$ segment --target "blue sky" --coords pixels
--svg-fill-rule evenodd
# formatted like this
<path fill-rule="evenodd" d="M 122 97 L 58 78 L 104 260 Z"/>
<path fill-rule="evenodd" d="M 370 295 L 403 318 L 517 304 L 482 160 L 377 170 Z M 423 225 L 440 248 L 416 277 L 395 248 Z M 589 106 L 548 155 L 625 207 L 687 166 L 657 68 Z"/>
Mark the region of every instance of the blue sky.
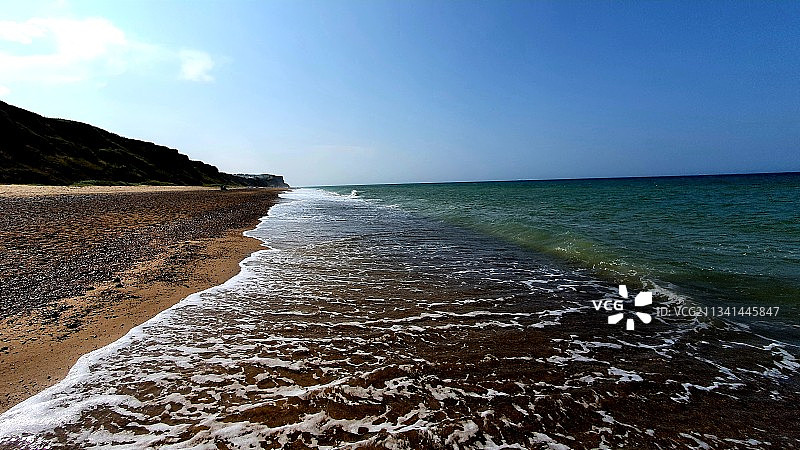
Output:
<path fill-rule="evenodd" d="M 627 176 L 800 170 L 800 2 L 676 2 L 370 1 L 306 2 L 35 1 L 0 2 L 0 99 L 44 115 L 88 122 L 123 135 L 165 144 L 230 172 L 282 173 L 292 185 Z"/>

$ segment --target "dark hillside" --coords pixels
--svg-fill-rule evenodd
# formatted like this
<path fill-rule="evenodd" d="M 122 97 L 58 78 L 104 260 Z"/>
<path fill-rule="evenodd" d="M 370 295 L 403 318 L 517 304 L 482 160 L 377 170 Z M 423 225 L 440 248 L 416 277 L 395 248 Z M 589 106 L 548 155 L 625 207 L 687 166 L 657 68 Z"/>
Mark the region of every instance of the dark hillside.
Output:
<path fill-rule="evenodd" d="M 0 101 L 0 183 L 65 185 L 88 181 L 104 183 L 164 183 L 182 185 L 231 184 L 253 185 L 250 181 L 244 178 L 222 173 L 214 166 L 198 161 L 193 161 L 176 150 L 149 142 L 126 138 L 90 125 L 69 120 L 48 118 Z"/>

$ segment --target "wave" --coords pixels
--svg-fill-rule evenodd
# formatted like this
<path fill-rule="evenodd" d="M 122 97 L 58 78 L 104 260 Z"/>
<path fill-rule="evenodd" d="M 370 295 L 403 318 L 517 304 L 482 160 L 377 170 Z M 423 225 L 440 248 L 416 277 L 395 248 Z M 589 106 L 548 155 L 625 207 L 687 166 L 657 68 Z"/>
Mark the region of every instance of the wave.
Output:
<path fill-rule="evenodd" d="M 256 229 L 247 233 L 271 246 L 242 261 L 240 274 L 222 285 L 191 296 L 110 346 L 85 356 L 66 380 L 0 416 L 0 436 L 33 440 L 41 447 L 196 448 L 264 446 L 411 447 L 670 446 L 692 445 L 698 439 L 717 448 L 741 441 L 754 448 L 767 441 L 780 447 L 796 441 L 798 431 L 784 425 L 797 415 L 798 395 L 793 384 L 800 365 L 785 347 L 713 321 L 701 319 L 660 318 L 633 332 L 608 325 L 605 311 L 595 311 L 591 302 L 616 297 L 616 287 L 588 274 L 551 263 L 513 245 L 363 200 L 303 189 L 286 194 Z M 753 417 L 754 406 L 768 396 L 775 407 L 770 419 Z M 730 413 L 717 420 L 703 420 L 721 408 Z"/>

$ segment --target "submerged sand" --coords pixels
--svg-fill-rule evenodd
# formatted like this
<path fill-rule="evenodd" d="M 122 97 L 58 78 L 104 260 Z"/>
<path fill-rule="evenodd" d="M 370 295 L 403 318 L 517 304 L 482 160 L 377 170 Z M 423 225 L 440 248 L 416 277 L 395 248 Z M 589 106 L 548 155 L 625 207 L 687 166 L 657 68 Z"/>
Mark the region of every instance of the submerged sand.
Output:
<path fill-rule="evenodd" d="M 276 200 L 278 189 L 239 189 L 223 191 L 200 187 L 124 186 L 65 187 L 61 186 L 0 186 L 0 250 L 4 255 L 0 262 L 0 412 L 62 379 L 81 355 L 115 341 L 129 330 L 191 294 L 222 283 L 239 271 L 238 263 L 261 246 L 259 241 L 242 235 L 243 231 L 253 228 Z"/>

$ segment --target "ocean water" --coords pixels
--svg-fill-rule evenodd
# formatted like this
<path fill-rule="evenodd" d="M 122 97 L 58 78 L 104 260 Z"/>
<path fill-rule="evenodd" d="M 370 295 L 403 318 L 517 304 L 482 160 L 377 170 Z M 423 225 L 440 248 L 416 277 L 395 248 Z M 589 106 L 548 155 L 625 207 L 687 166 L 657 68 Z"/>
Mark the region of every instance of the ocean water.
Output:
<path fill-rule="evenodd" d="M 620 181 L 622 186 L 589 187 L 610 211 L 598 213 L 577 182 L 571 199 L 545 195 L 559 190 L 534 183 L 356 187 L 289 191 L 251 233 L 268 247 L 243 260 L 241 273 L 223 285 L 193 295 L 134 330 L 119 341 L 82 357 L 63 381 L 0 415 L 0 448 L 382 448 L 704 448 L 785 448 L 799 445 L 800 381 L 797 347 L 763 332 L 780 329 L 757 325 L 770 319 L 743 321 L 707 316 L 657 315 L 656 307 L 671 309 L 703 304 L 702 283 L 686 285 L 655 270 L 678 258 L 659 256 L 645 241 L 656 241 L 642 222 L 665 232 L 679 211 L 695 210 L 674 198 L 677 205 L 669 215 L 617 200 L 638 181 Z M 636 282 L 654 289 L 653 305 L 635 307 Z M 798 180 L 788 177 L 773 198 L 792 201 Z M 760 227 L 731 212 L 716 212 L 739 220 L 755 246 Z M 608 322 L 618 301 L 634 329 Z M 782 235 L 769 244 L 787 249 L 781 258 L 791 258 L 797 243 Z M 643 237 L 620 250 L 613 242 L 628 242 L 632 222 L 641 224 Z M 792 287 L 792 267 L 777 263 L 782 271 L 768 276 Z M 770 214 L 785 214 L 787 231 L 797 224 L 795 212 L 775 209 Z M 630 281 L 630 299 L 620 296 L 619 280 Z M 715 221 L 692 216 L 683 220 L 694 227 Z M 780 315 L 772 320 L 791 331 L 793 322 Z M 710 203 L 708 180 L 696 195 Z M 702 264 L 703 255 L 693 255 L 691 260 L 676 264 Z M 593 215 L 608 216 L 591 226 Z M 669 251 L 692 253 L 689 247 Z"/>
<path fill-rule="evenodd" d="M 778 339 L 800 344 L 800 177 L 800 173 L 722 176 L 429 184 L 342 186 L 327 189 L 347 196 L 355 190 L 358 196 L 501 239 L 587 271 L 612 283 L 623 283 L 668 294 L 683 295 L 704 305 L 745 307 L 760 306 L 779 307 L 777 317 L 742 315 L 734 318 Z"/>

